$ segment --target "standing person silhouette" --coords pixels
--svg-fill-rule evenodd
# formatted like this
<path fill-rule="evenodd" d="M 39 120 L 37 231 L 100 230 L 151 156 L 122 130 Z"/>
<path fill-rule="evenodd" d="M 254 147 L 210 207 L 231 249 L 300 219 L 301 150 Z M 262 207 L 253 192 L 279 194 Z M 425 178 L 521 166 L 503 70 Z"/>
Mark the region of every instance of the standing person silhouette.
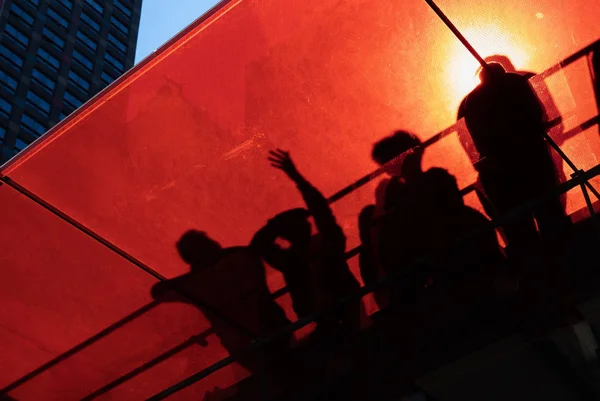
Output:
<path fill-rule="evenodd" d="M 545 116 L 543 107 L 525 76 L 508 72 L 498 63 L 490 63 L 481 73 L 481 83 L 462 102 L 458 115 L 459 119 L 463 117 L 480 158 L 475 166 L 479 174 L 479 179 L 487 197 L 498 215 L 502 215 L 514 208 L 521 207 L 529 201 L 547 195 L 553 191 L 560 182 L 559 174 L 553 160 L 549 144 L 545 140 Z M 519 310 L 525 336 L 536 336 L 558 327 L 578 321 L 581 317 L 574 306 L 564 259 L 566 246 L 571 236 L 571 222 L 558 195 L 553 195 L 542 202 L 526 209 L 504 221 L 502 228 L 507 244 L 507 253 L 520 278 L 521 305 Z"/>
<path fill-rule="evenodd" d="M 559 173 L 553 161 L 549 147 L 544 138 L 545 131 L 544 110 L 525 76 L 508 72 L 499 63 L 490 63 L 481 73 L 481 83 L 461 103 L 458 118 L 464 117 L 467 128 L 480 159 L 475 166 L 486 195 L 497 213 L 501 215 L 531 199 L 544 195 L 553 190 L 560 182 Z M 568 230 L 570 222 L 558 195 L 527 213 L 504 224 L 503 228 L 510 254 L 522 256 L 538 244 L 541 237 L 552 248 Z"/>
<path fill-rule="evenodd" d="M 474 230 L 483 228 L 489 222 L 484 216 L 465 205 L 455 178 L 445 170 L 437 167 L 424 171 L 422 166 L 423 150 L 420 140 L 414 135 L 405 131 L 398 131 L 375 144 L 372 153 L 373 159 L 388 170 L 390 178 L 385 185 L 385 189 L 379 189 L 378 193 L 385 192 L 378 196 L 383 213 L 379 215 L 379 232 L 377 238 L 378 257 L 385 274 L 404 270 L 419 258 L 443 252 L 440 256 L 411 272 L 400 288 L 391 290 L 394 301 L 412 299 L 413 293 L 428 285 L 447 280 L 450 276 L 460 275 L 475 267 L 497 265 L 503 261 L 494 231 L 490 231 L 466 242 L 463 246 L 449 250 L 454 242 Z"/>
<path fill-rule="evenodd" d="M 299 208 L 286 211 L 279 214 L 268 221 L 266 225 L 259 230 L 252 239 L 251 246 L 270 266 L 282 273 L 292 301 L 292 306 L 298 318 L 302 318 L 316 311 L 317 300 L 310 264 L 310 254 L 311 226 L 309 220 L 310 215 L 307 210 Z M 276 243 L 277 238 L 282 238 L 290 244 L 287 248 L 283 248 Z"/>
<path fill-rule="evenodd" d="M 364 207 L 359 214 L 358 221 L 359 235 L 361 242 L 359 257 L 359 268 L 362 280 L 367 286 L 377 284 L 384 275 L 383 269 L 380 263 L 378 255 L 378 234 L 379 228 L 377 224 L 377 219 L 381 214 L 377 207 L 383 203 L 383 201 L 376 200 L 376 205 L 371 204 Z M 378 307 L 382 309 L 388 305 L 389 299 L 388 289 L 379 285 L 373 292 L 374 299 Z M 385 188 L 381 183 L 378 188 Z M 384 180 L 385 185 L 389 180 Z"/>
<path fill-rule="evenodd" d="M 520 75 L 531 83 L 543 108 L 543 121 L 547 129 L 552 129 L 553 134 L 556 138 L 558 144 L 560 145 L 562 140 L 561 135 L 564 131 L 564 127 L 562 123 L 562 117 L 548 87 L 543 79 L 535 79 L 536 73 L 529 71 L 525 71 L 517 70 L 511 60 L 505 55 L 494 54 L 483 59 L 488 63 L 498 63 L 504 68 L 506 72 Z M 468 132 L 459 132 L 459 138 L 463 147 L 468 154 L 474 164 L 479 161 L 476 149 Z M 558 176 L 558 180 L 562 182 L 566 181 L 566 176 L 562 168 L 563 161 L 558 153 L 551 151 L 552 158 L 554 162 Z M 566 194 L 560 194 L 560 201 L 564 209 L 566 205 Z M 477 76 L 481 74 L 482 66 L 476 72 Z M 462 110 L 464 106 L 461 104 L 458 110 Z M 548 124 L 553 123 L 553 128 Z"/>
<path fill-rule="evenodd" d="M 152 298 L 162 302 L 186 302 L 191 303 L 195 300 L 208 305 L 219 312 L 225 318 L 248 332 L 242 333 L 221 318 L 208 311 L 203 311 L 223 346 L 229 353 L 234 355 L 249 346 L 252 340 L 247 333 L 257 337 L 265 337 L 290 324 L 283 310 L 272 298 L 267 285 L 262 260 L 248 247 L 236 247 L 224 248 L 204 232 L 196 230 L 188 230 L 177 242 L 176 247 L 182 259 L 190 265 L 191 271 L 178 277 L 157 283 L 151 290 Z M 267 363 L 277 359 L 287 352 L 290 340 L 288 336 L 266 348 Z M 253 373 L 257 372 L 258 366 L 254 356 L 239 360 L 240 364 Z M 190 299 L 180 297 L 172 288 L 181 289 Z"/>
<path fill-rule="evenodd" d="M 326 198 L 308 181 L 299 173 L 288 152 L 278 149 L 270 152 L 268 159 L 272 166 L 282 171 L 295 183 L 305 202 L 309 213 L 313 216 L 318 235 L 310 240 L 310 231 L 304 234 L 313 244 L 317 243 L 311 259 L 310 267 L 314 288 L 317 309 L 326 308 L 337 300 L 360 289 L 360 284 L 350 270 L 345 257 L 346 238 L 344 232 L 338 224 Z M 358 300 L 343 305 L 333 317 L 319 320 L 318 327 L 325 334 L 332 335 L 348 333 L 359 329 L 362 313 L 362 302 Z"/>

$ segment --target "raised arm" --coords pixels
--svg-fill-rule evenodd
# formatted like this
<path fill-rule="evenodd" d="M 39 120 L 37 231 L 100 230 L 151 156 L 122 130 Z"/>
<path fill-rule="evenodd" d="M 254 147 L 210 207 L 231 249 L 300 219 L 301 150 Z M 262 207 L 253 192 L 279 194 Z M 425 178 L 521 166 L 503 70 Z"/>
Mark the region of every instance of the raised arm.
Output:
<path fill-rule="evenodd" d="M 344 234 L 338 225 L 326 199 L 314 186 L 299 173 L 288 152 L 278 149 L 269 152 L 268 160 L 270 161 L 272 166 L 283 171 L 297 186 L 304 200 L 309 212 L 313 217 L 320 234 L 326 236 Z"/>

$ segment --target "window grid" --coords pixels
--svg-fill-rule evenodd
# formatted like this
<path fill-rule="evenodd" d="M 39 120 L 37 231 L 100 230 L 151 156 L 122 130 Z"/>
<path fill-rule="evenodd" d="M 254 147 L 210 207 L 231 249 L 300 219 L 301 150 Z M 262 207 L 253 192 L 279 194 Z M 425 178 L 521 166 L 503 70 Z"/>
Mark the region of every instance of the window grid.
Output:
<path fill-rule="evenodd" d="M 81 15 L 81 20 L 93 30 L 97 32 L 101 31 L 100 30 L 100 25 L 90 17 L 84 12 L 82 12 Z"/>
<path fill-rule="evenodd" d="M 117 38 L 113 35 L 109 33 L 108 36 L 108 42 L 114 46 L 120 53 L 125 54 L 126 54 L 127 50 L 127 48 L 125 44 L 124 44 Z"/>
<path fill-rule="evenodd" d="M 112 25 L 116 28 L 126 36 L 128 36 L 129 32 L 129 29 L 123 24 L 115 18 L 112 15 L 110 19 Z"/>
<path fill-rule="evenodd" d="M 15 27 L 9 23 L 8 22 L 5 26 L 5 31 L 8 35 L 14 39 L 17 44 L 25 49 L 26 49 L 29 43 L 29 38 Z"/>
<path fill-rule="evenodd" d="M 128 7 L 123 4 L 118 0 L 114 0 L 114 6 L 120 11 L 127 16 L 130 17 L 132 16 L 132 12 Z"/>
<path fill-rule="evenodd" d="M 83 101 L 79 100 L 77 97 L 67 90 L 64 95 L 64 101 L 72 110 L 76 109 L 82 105 Z"/>
<path fill-rule="evenodd" d="M 93 69 L 93 63 L 85 56 L 77 50 L 73 50 L 73 59 L 79 63 L 87 70 L 91 72 Z"/>
<path fill-rule="evenodd" d="M 55 71 L 58 71 L 60 64 L 59 60 L 54 57 L 48 53 L 45 49 L 41 48 L 39 48 L 37 53 L 39 57 L 40 61 L 41 60 L 48 66 Z"/>
<path fill-rule="evenodd" d="M 19 16 L 26 24 L 32 26 L 34 21 L 34 18 L 27 12 L 20 7 L 15 3 L 13 2 L 11 5 L 11 11 L 15 14 Z"/>
<path fill-rule="evenodd" d="M 21 120 L 21 126 L 31 131 L 39 136 L 45 133 L 46 129 L 44 125 L 28 114 L 24 113 Z"/>
<path fill-rule="evenodd" d="M 68 27 L 68 21 L 57 13 L 57 12 L 50 7 L 47 10 L 47 15 L 48 15 L 59 25 L 65 29 L 69 28 Z"/>
<path fill-rule="evenodd" d="M 1 70 L 0 71 L 0 81 L 5 88 L 11 93 L 15 94 L 18 84 L 18 83 L 13 77 L 9 75 L 5 72 Z"/>
<path fill-rule="evenodd" d="M 14 149 L 17 153 L 23 150 L 28 146 L 27 143 L 20 138 L 17 138 L 16 141 L 14 148 Z"/>
<path fill-rule="evenodd" d="M 87 94 L 90 88 L 90 85 L 87 80 L 80 76 L 80 75 L 73 71 L 69 71 L 68 76 L 70 81 L 76 86 Z"/>
<path fill-rule="evenodd" d="M 32 72 L 32 78 L 34 82 L 39 83 L 41 87 L 48 91 L 51 95 L 52 94 L 55 88 L 56 83 L 45 74 L 38 70 L 34 68 Z"/>
<path fill-rule="evenodd" d="M 45 38 L 49 41 L 51 45 L 62 51 L 64 49 L 65 41 L 55 33 L 46 27 L 44 27 L 42 33 Z"/>
<path fill-rule="evenodd" d="M 86 0 L 85 3 L 92 7 L 94 10 L 95 11 L 101 15 L 103 14 L 103 7 L 95 1 L 93 0 Z"/>
<path fill-rule="evenodd" d="M 12 106 L 9 102 L 2 98 L 0 98 L 0 114 L 1 114 L 8 118 L 10 115 L 12 111 Z"/>
<path fill-rule="evenodd" d="M 97 49 L 97 44 L 88 36 L 79 30 L 76 35 L 77 39 L 85 46 L 95 52 Z"/>
<path fill-rule="evenodd" d="M 45 100 L 35 93 L 31 91 L 29 91 L 26 96 L 27 102 L 43 114 L 47 116 L 49 115 L 51 107 L 49 103 Z"/>
<path fill-rule="evenodd" d="M 105 60 L 108 62 L 115 68 L 120 72 L 123 72 L 124 68 L 124 65 L 109 53 L 107 51 L 105 54 Z"/>
<path fill-rule="evenodd" d="M 0 46 L 0 55 L 2 55 L 6 60 L 15 65 L 18 67 L 22 67 L 23 63 L 23 59 L 9 49 L 4 46 Z"/>
<path fill-rule="evenodd" d="M 57 3 L 61 5 L 64 8 L 69 11 L 72 11 L 73 5 L 73 3 L 69 0 L 55 0 L 55 3 Z"/>
<path fill-rule="evenodd" d="M 107 85 L 108 85 L 115 81 L 115 78 L 111 77 L 110 75 L 103 71 L 102 70 L 101 76 L 101 80 Z"/>

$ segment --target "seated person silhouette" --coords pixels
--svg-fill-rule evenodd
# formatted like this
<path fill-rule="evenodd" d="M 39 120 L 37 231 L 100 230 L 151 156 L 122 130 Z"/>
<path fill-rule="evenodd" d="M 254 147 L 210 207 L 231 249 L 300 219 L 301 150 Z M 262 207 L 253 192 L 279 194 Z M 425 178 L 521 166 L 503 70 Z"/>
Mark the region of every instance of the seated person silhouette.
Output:
<path fill-rule="evenodd" d="M 560 177 L 545 139 L 544 109 L 525 76 L 507 72 L 499 63 L 490 63 L 481 73 L 482 83 L 473 90 L 462 102 L 458 115 L 459 119 L 464 117 L 466 125 L 480 158 L 475 167 L 486 195 L 499 216 L 531 199 L 544 195 L 553 190 L 560 183 Z M 553 246 L 569 228 L 570 222 L 558 195 L 527 213 L 504 224 L 503 231 L 507 241 L 509 252 L 516 255 L 525 254 L 539 242 L 540 237 Z"/>
<path fill-rule="evenodd" d="M 181 258 L 192 267 L 189 273 L 154 285 L 150 294 L 157 300 L 164 302 L 184 302 L 208 305 L 222 316 L 217 316 L 209 311 L 202 310 L 225 349 L 234 355 L 248 347 L 253 339 L 236 328 L 240 327 L 254 337 L 264 337 L 277 331 L 290 323 L 281 307 L 273 301 L 266 282 L 263 264 L 259 257 L 247 247 L 237 247 L 225 248 L 201 231 L 191 230 L 183 235 L 176 245 Z M 267 349 L 267 360 L 275 358 L 278 354 L 285 353 L 289 345 L 290 338 L 288 336 Z M 252 372 L 256 372 L 257 362 L 250 356 L 239 363 Z M 172 289 L 181 291 L 187 298 L 182 297 Z M 234 322 L 235 328 L 226 322 Z"/>
<path fill-rule="evenodd" d="M 341 298 L 359 290 L 360 285 L 349 269 L 345 255 L 346 238 L 341 228 L 337 223 L 325 197 L 299 173 L 288 153 L 278 149 L 270 152 L 268 159 L 272 166 L 283 171 L 295 183 L 303 198 L 308 209 L 302 217 L 305 223 L 294 223 L 294 234 L 282 232 L 281 236 L 293 241 L 290 250 L 280 250 L 280 267 L 275 267 L 282 271 L 293 269 L 297 269 L 296 275 L 303 277 L 298 281 L 305 286 L 310 278 L 303 272 L 310 272 L 311 290 L 303 290 L 302 301 L 297 298 L 294 302 L 295 309 L 300 304 L 301 313 L 307 312 L 309 308 L 324 309 Z M 334 315 L 320 319 L 317 323 L 318 332 L 327 336 L 348 333 L 359 329 L 362 313 L 362 302 L 359 300 L 342 305 Z M 308 213 L 313 217 L 318 233 L 311 238 L 307 223 Z M 314 306 L 306 299 L 309 293 L 314 294 Z M 290 214 L 303 215 L 298 211 L 290 211 L 284 218 L 289 218 Z M 279 214 L 278 219 L 283 218 Z"/>
<path fill-rule="evenodd" d="M 391 177 L 379 191 L 384 193 L 380 208 L 384 211 L 376 219 L 379 230 L 377 247 L 382 268 L 386 274 L 410 270 L 402 280 L 402 285 L 393 289 L 391 302 L 412 300 L 416 292 L 427 286 L 463 276 L 475 269 L 484 270 L 488 268 L 502 266 L 503 260 L 494 230 L 484 229 L 489 222 L 482 214 L 466 206 L 454 177 L 442 168 L 432 168 L 423 172 L 422 165 L 423 150 L 417 137 L 405 131 L 398 131 L 375 144 L 372 154 L 375 161 L 386 168 Z M 411 264 L 423 257 L 430 257 L 438 254 L 436 258 L 415 269 Z M 475 230 L 484 230 L 476 236 L 466 237 Z M 464 237 L 459 246 L 454 243 Z"/>

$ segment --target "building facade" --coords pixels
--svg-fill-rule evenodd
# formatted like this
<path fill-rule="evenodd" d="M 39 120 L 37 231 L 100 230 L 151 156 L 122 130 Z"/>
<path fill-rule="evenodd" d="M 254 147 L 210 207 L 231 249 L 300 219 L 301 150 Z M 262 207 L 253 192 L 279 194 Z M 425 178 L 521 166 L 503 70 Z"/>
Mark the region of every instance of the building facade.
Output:
<path fill-rule="evenodd" d="M 0 162 L 5 162 L 133 66 L 140 18 L 142 0 L 0 0 Z"/>

